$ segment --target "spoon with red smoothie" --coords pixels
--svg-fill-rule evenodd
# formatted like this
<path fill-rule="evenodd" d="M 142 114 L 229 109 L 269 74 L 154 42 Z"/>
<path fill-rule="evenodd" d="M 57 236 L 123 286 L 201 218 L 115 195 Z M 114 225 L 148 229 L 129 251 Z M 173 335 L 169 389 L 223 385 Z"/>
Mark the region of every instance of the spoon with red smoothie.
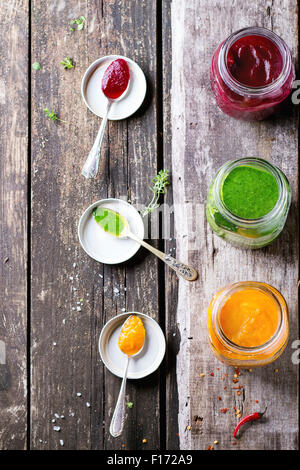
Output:
<path fill-rule="evenodd" d="M 124 98 L 129 87 L 130 73 L 127 62 L 123 59 L 120 58 L 115 60 L 108 66 L 103 75 L 101 85 L 101 93 L 103 93 L 107 99 L 106 108 L 102 122 L 93 146 L 85 163 L 82 170 L 82 175 L 88 178 L 92 178 L 97 175 L 99 163 L 101 146 L 107 122 L 109 111 L 112 104 Z"/>

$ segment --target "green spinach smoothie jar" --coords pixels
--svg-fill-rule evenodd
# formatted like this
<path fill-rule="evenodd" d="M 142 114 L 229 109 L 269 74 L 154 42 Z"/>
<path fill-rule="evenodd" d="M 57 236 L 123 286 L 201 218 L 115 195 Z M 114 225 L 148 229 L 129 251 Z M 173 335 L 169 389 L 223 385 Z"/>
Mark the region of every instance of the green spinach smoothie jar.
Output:
<path fill-rule="evenodd" d="M 211 227 L 216 234 L 234 245 L 246 248 L 258 248 L 268 245 L 279 235 L 283 228 L 286 220 L 291 201 L 291 191 L 289 183 L 282 171 L 264 159 L 250 157 L 227 162 L 220 168 L 210 187 L 207 199 L 206 212 L 207 219 Z"/>

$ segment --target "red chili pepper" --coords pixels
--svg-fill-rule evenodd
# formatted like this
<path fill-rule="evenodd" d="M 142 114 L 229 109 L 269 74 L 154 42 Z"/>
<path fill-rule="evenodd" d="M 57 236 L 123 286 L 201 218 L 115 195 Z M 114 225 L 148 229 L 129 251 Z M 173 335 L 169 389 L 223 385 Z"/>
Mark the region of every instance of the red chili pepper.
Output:
<path fill-rule="evenodd" d="M 237 425 L 234 431 L 234 438 L 236 438 L 237 433 L 241 426 L 247 422 L 250 422 L 258 420 L 264 415 L 267 409 L 267 407 L 266 407 L 263 413 L 257 412 L 251 414 L 246 416 L 243 418 L 241 420 Z"/>

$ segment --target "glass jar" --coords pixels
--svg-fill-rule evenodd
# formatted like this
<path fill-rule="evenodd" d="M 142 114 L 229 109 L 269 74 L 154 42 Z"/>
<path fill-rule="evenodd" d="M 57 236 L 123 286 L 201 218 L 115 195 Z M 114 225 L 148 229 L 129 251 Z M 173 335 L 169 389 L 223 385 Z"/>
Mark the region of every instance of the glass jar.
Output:
<path fill-rule="evenodd" d="M 259 158 L 249 157 L 227 162 L 219 170 L 210 187 L 207 199 L 206 210 L 206 217 L 213 231 L 220 237 L 234 245 L 239 247 L 256 249 L 270 244 L 281 232 L 285 224 L 291 201 L 291 191 L 289 183 L 286 177 L 281 170 L 267 161 Z M 264 170 L 273 175 L 278 185 L 278 196 L 277 203 L 269 213 L 257 219 L 247 219 L 239 217 L 228 210 L 223 200 L 223 185 L 226 178 L 231 171 L 237 167 L 245 165 Z"/>
<path fill-rule="evenodd" d="M 259 282 L 246 281 L 240 282 L 227 286 L 215 294 L 211 301 L 208 309 L 207 322 L 210 346 L 217 358 L 225 364 L 237 367 L 258 367 L 269 364 L 275 360 L 281 355 L 287 344 L 289 333 L 289 322 L 287 305 L 282 295 L 273 287 L 267 284 Z M 225 303 L 234 293 L 249 288 L 260 290 L 270 296 L 278 304 L 279 318 L 277 329 L 274 335 L 265 343 L 257 347 L 247 347 L 238 346 L 228 339 L 221 328 L 220 319 L 220 312 Z"/>
<path fill-rule="evenodd" d="M 284 41 L 275 33 L 267 29 L 259 27 L 249 27 L 240 30 L 232 34 L 223 42 L 220 45 L 214 54 L 212 59 L 210 77 L 212 90 L 218 105 L 223 112 L 236 119 L 251 120 L 261 120 L 266 118 L 277 111 L 279 107 L 286 99 L 290 94 L 295 76 L 295 71 L 293 66 L 290 52 Z M 282 60 L 282 68 L 281 72 L 276 79 L 267 85 L 255 87 L 240 83 L 230 72 L 227 63 L 228 52 L 236 41 L 248 36 L 262 36 L 268 39 L 278 47 Z"/>

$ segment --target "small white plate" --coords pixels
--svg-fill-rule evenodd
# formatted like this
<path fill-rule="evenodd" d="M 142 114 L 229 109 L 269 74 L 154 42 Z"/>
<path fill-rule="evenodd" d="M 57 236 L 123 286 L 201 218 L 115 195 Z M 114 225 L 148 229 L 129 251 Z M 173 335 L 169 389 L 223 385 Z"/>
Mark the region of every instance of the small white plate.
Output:
<path fill-rule="evenodd" d="M 129 363 L 128 376 L 129 379 L 139 379 L 147 376 L 154 372 L 160 365 L 164 357 L 166 348 L 166 343 L 164 335 L 160 327 L 156 321 L 147 315 L 137 312 L 127 312 L 118 315 L 107 322 L 103 328 L 100 335 L 98 344 L 100 356 L 106 367 L 115 375 L 119 377 L 123 377 L 124 370 L 126 363 L 126 357 L 121 351 L 118 346 L 118 338 L 123 324 L 128 317 L 133 314 L 140 317 L 144 325 L 146 334 L 144 347 L 141 353 L 135 357 L 132 357 Z"/>
<path fill-rule="evenodd" d="M 103 74 L 112 61 L 121 58 L 125 60 L 128 64 L 130 72 L 130 79 L 129 88 L 124 98 L 119 101 L 112 103 L 108 116 L 109 120 L 119 120 L 124 119 L 135 113 L 144 101 L 147 86 L 145 76 L 142 70 L 133 60 L 123 56 L 117 55 L 108 55 L 100 58 L 94 61 L 87 69 L 83 77 L 81 87 L 81 93 L 86 106 L 96 115 L 103 118 L 106 108 L 107 99 L 101 90 L 101 83 Z"/>
<path fill-rule="evenodd" d="M 82 215 L 79 221 L 78 228 L 78 235 L 81 246 L 88 255 L 99 262 L 107 264 L 118 264 L 126 261 L 136 254 L 141 245 L 130 238 L 118 238 L 105 232 L 97 223 L 94 219 L 92 212 L 95 207 L 102 206 L 113 210 L 119 213 L 127 219 L 132 232 L 142 240 L 144 237 L 144 223 L 138 211 L 130 204 L 120 199 L 109 198 L 100 200 L 94 203 L 87 208 Z"/>

